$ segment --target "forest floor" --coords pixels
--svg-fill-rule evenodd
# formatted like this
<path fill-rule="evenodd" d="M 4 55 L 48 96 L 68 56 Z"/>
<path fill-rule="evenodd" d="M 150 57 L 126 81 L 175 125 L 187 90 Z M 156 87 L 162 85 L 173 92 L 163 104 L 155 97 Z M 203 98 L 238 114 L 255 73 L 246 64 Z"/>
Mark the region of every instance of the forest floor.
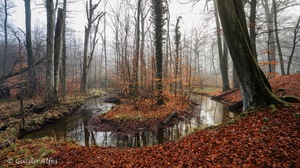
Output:
<path fill-rule="evenodd" d="M 43 126 L 49 123 L 57 122 L 63 118 L 68 116 L 78 108 L 82 106 L 82 101 L 86 99 L 92 95 L 87 94 L 83 94 L 79 93 L 73 94 L 69 94 L 66 99 L 61 101 L 57 104 L 44 104 L 43 98 L 38 96 L 34 98 L 27 98 L 23 100 L 23 108 L 20 108 L 20 100 L 13 98 L 0 100 L 0 150 L 5 147 L 10 145 L 12 143 L 23 134 L 39 129 Z"/>
<path fill-rule="evenodd" d="M 281 167 L 300 167 L 300 103 L 291 103 L 288 107 L 280 105 L 244 112 L 236 119 L 216 127 L 200 130 L 184 137 L 175 142 L 169 142 L 162 144 L 149 147 L 135 148 L 99 147 L 98 146 L 86 147 L 80 146 L 72 142 L 56 142 L 55 140 L 47 138 L 29 141 L 19 140 L 11 146 L 0 151 L 0 167 L 32 167 L 36 166 L 43 167 Z M 278 95 L 283 96 L 295 96 L 300 98 L 300 73 L 295 75 L 281 76 L 270 80 L 273 90 Z M 241 99 L 238 91 L 221 98 L 228 103 L 234 103 Z"/>

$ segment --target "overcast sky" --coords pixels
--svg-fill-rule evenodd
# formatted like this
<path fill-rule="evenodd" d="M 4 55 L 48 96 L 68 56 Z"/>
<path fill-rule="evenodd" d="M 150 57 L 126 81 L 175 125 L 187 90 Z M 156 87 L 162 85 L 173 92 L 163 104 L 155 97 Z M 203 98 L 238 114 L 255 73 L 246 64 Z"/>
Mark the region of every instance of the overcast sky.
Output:
<path fill-rule="evenodd" d="M 176 20 L 178 16 L 182 16 L 181 27 L 183 31 L 189 31 L 192 27 L 196 27 L 200 25 L 201 21 L 200 15 L 199 13 L 204 10 L 203 3 L 206 1 L 201 1 L 194 5 L 191 3 L 184 3 L 190 0 L 171 0 L 170 6 L 171 20 L 171 24 L 175 25 Z M 84 26 L 86 22 L 86 18 L 84 12 L 85 0 L 80 0 L 77 2 L 69 5 L 69 11 L 74 11 L 69 19 L 69 23 L 71 28 L 79 32 L 84 30 Z M 25 30 L 25 21 L 24 0 L 11 0 L 15 3 L 16 7 L 14 10 L 15 12 L 11 15 L 10 19 L 14 21 L 15 26 Z M 32 14 L 32 24 L 34 27 L 35 23 L 41 23 L 46 25 L 46 12 L 44 6 L 38 6 L 33 2 L 31 2 Z M 42 2 L 42 0 L 34 0 L 37 2 Z M 118 2 L 110 0 L 109 3 Z M 120 3 L 123 0 L 119 0 Z M 132 0 L 133 2 L 136 0 Z"/>

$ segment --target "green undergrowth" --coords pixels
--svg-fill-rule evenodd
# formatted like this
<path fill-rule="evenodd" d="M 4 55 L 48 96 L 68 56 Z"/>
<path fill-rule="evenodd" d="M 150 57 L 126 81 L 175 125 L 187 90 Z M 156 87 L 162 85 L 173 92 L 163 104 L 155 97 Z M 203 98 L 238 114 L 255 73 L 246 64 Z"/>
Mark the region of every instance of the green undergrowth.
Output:
<path fill-rule="evenodd" d="M 2 150 L 0 150 L 0 155 L 3 157 L 7 157 L 2 160 L 6 160 L 12 167 L 16 166 L 23 167 L 21 166 L 30 167 L 36 167 L 42 165 L 50 159 L 46 157 L 49 155 L 55 153 L 55 150 L 49 148 L 44 144 L 49 144 L 53 143 L 53 139 L 51 138 L 45 137 L 43 138 L 38 140 L 38 142 L 36 139 L 33 144 L 31 139 L 30 139 L 19 141 L 12 143 L 9 147 L 5 148 Z"/>

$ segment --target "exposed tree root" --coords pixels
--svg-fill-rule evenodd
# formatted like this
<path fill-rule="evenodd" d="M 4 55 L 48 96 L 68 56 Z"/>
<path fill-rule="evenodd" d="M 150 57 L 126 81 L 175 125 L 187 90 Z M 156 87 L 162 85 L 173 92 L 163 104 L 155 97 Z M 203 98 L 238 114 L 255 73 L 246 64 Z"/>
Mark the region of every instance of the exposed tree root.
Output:
<path fill-rule="evenodd" d="M 294 103 L 300 103 L 300 101 L 297 97 L 291 96 L 284 96 L 279 98 L 285 101 L 285 102 Z"/>

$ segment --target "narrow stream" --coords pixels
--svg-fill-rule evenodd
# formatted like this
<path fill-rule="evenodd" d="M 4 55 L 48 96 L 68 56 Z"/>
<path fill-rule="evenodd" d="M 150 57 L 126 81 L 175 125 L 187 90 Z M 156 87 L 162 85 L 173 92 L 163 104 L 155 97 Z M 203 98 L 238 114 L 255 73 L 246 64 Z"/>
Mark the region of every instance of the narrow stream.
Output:
<path fill-rule="evenodd" d="M 68 118 L 64 119 L 57 123 L 47 125 L 40 130 L 34 132 L 26 135 L 22 138 L 28 138 L 32 139 L 45 137 L 46 136 L 55 138 L 58 141 L 68 139 L 72 140 L 83 146 L 90 146 L 94 145 L 101 146 L 130 147 L 152 146 L 153 145 L 171 141 L 176 141 L 181 137 L 190 133 L 196 128 L 204 128 L 210 126 L 219 124 L 228 119 L 236 117 L 239 114 L 227 111 L 227 105 L 214 101 L 207 97 L 199 95 L 194 95 L 190 98 L 200 105 L 196 107 L 196 115 L 188 121 L 182 121 L 175 125 L 174 126 L 159 130 L 155 132 L 142 133 L 126 136 L 120 136 L 113 134 L 110 132 L 91 132 L 85 127 L 88 120 L 92 118 L 92 116 L 107 112 L 114 105 L 112 104 L 102 102 L 103 98 L 97 99 L 91 99 L 87 101 L 85 107 L 71 114 Z"/>

